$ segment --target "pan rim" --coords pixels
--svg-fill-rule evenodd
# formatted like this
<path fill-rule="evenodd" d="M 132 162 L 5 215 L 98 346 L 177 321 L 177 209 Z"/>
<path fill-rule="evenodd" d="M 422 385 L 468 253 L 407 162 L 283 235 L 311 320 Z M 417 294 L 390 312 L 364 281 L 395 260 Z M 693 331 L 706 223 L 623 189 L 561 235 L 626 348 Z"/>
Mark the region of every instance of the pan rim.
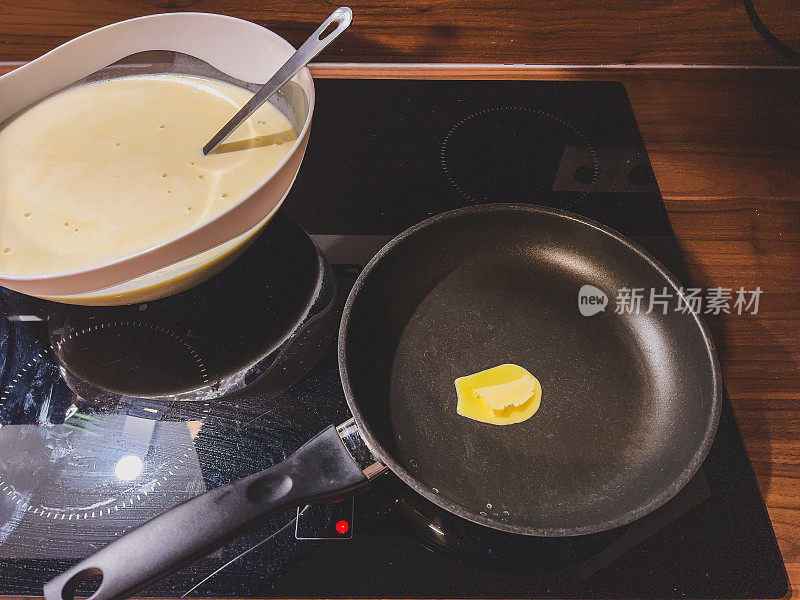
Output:
<path fill-rule="evenodd" d="M 371 259 L 360 273 L 349 294 L 342 313 L 337 352 L 339 371 L 346 400 L 363 440 L 372 453 L 377 458 L 406 484 L 431 502 L 457 516 L 486 527 L 515 534 L 540 537 L 568 537 L 598 533 L 625 525 L 652 512 L 675 496 L 695 475 L 707 456 L 716 434 L 722 407 L 722 377 L 716 348 L 707 326 L 697 313 L 691 314 L 705 344 L 711 367 L 711 376 L 713 388 L 710 412 L 701 441 L 685 468 L 664 490 L 639 507 L 610 519 L 591 525 L 567 527 L 528 527 L 516 525 L 478 514 L 442 497 L 420 482 L 391 456 L 376 438 L 361 412 L 354 394 L 347 369 L 347 340 L 353 305 L 371 272 L 396 246 L 416 233 L 440 222 L 475 213 L 490 212 L 525 212 L 545 214 L 573 221 L 596 230 L 624 246 L 650 265 L 676 290 L 683 287 L 663 265 L 645 249 L 615 230 L 592 219 L 563 210 L 539 205 L 515 203 L 493 203 L 469 206 L 434 215 L 410 227 L 392 239 Z"/>

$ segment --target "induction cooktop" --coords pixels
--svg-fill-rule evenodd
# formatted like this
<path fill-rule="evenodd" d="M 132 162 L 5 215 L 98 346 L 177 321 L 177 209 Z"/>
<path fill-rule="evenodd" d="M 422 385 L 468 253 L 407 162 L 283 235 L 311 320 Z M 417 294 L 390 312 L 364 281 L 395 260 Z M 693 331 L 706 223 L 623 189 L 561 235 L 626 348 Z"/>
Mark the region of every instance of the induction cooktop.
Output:
<path fill-rule="evenodd" d="M 167 300 L 117 309 L 75 309 L 38 301 L 0 289 L 0 595 L 40 595 L 42 583 L 134 526 L 203 491 L 256 472 L 284 458 L 325 426 L 349 418 L 338 374 L 334 328 L 344 299 L 362 267 L 390 237 L 431 215 L 467 205 L 491 202 L 521 202 L 553 206 L 588 216 L 634 238 L 686 283 L 688 277 L 623 85 L 612 82 L 512 82 L 317 80 L 318 103 L 306 159 L 280 216 L 240 260 L 208 283 Z M 145 593 L 160 597 L 387 598 L 685 598 L 783 597 L 789 586 L 777 543 L 726 396 L 716 439 L 701 470 L 677 496 L 648 516 L 616 530 L 574 538 L 530 538 L 489 530 L 441 511 L 388 474 L 353 499 L 286 512 Z M 303 270 L 274 269 L 293 250 L 298 228 L 308 234 L 333 268 L 331 291 L 324 308 L 333 325 L 304 343 L 316 349 L 307 370 L 278 376 L 262 360 L 275 349 L 259 346 L 261 328 L 280 307 L 285 281 L 302 290 Z M 180 395 L 170 387 L 189 380 L 203 383 L 203 398 Z M 213 384 L 218 372 L 242 382 L 233 393 Z M 78 373 L 62 360 L 66 340 Z M 90 581 L 77 594 L 92 592 Z"/>

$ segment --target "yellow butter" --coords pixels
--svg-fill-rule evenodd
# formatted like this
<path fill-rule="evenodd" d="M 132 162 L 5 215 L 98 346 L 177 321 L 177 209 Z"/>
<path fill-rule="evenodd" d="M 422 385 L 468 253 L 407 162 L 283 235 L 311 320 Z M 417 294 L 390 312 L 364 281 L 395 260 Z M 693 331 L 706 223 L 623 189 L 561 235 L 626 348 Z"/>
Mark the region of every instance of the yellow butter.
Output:
<path fill-rule="evenodd" d="M 540 406 L 542 391 L 539 381 L 527 370 L 515 364 L 505 364 L 456 379 L 455 384 L 458 398 L 457 411 L 459 415 L 482 422 L 498 425 L 508 425 L 522 422 L 533 416 Z"/>

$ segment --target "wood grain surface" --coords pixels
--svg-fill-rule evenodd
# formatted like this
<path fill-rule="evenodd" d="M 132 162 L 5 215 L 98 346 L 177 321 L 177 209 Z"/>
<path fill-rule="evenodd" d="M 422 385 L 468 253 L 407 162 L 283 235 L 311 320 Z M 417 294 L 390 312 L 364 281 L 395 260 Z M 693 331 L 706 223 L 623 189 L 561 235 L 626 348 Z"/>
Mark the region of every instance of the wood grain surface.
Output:
<path fill-rule="evenodd" d="M 761 39 L 751 25 L 740 0 L 645 0 L 620 2 L 615 0 L 540 2 L 521 0 L 410 0 L 394 3 L 353 0 L 354 24 L 319 60 L 329 61 L 522 63 L 527 64 L 604 64 L 629 63 L 732 64 L 781 64 L 786 60 Z M 220 13 L 250 20 L 276 31 L 297 47 L 335 7 L 339 2 L 316 2 L 234 0 L 12 0 L 0 2 L 0 61 L 30 60 L 77 35 L 120 20 L 153 13 L 185 10 Z M 767 23 L 778 33 L 796 42 L 800 5 L 796 0 L 755 0 Z"/>
<path fill-rule="evenodd" d="M 800 70 L 795 69 L 577 68 L 542 69 L 497 67 L 331 66 L 314 66 L 314 77 L 613 80 L 625 83 L 676 233 L 696 284 L 731 288 L 760 286 L 763 291 L 758 315 L 726 315 L 709 319 L 720 352 L 726 384 L 792 580 L 792 598 L 800 598 L 800 393 Z"/>

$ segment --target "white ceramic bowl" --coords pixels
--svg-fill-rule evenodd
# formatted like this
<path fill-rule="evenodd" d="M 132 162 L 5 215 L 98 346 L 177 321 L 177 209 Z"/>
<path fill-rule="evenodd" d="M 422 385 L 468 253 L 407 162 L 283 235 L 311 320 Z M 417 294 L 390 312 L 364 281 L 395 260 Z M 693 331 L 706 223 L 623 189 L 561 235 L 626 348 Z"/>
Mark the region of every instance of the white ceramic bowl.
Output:
<path fill-rule="evenodd" d="M 0 285 L 30 295 L 68 303 L 94 305 L 127 304 L 151 300 L 173 294 L 203 282 L 233 261 L 255 238 L 284 200 L 298 172 L 307 145 L 315 98 L 311 74 L 305 67 L 272 100 L 295 126 L 298 135 L 290 151 L 274 172 L 270 173 L 247 195 L 218 216 L 168 241 L 127 257 L 83 270 L 36 277 L 21 277 L 0 273 Z M 188 68 L 191 75 L 204 69 L 231 80 L 249 84 L 251 88 L 264 83 L 294 53 L 294 48 L 277 34 L 250 22 L 226 16 L 204 13 L 171 13 L 142 17 L 110 25 L 78 37 L 0 78 L 0 123 L 34 103 L 79 81 L 97 77 L 109 68 L 120 69 L 119 61 L 130 57 L 155 55 L 164 50 L 177 57 L 172 73 Z M 153 64 L 133 62 L 134 67 L 154 72 Z"/>

